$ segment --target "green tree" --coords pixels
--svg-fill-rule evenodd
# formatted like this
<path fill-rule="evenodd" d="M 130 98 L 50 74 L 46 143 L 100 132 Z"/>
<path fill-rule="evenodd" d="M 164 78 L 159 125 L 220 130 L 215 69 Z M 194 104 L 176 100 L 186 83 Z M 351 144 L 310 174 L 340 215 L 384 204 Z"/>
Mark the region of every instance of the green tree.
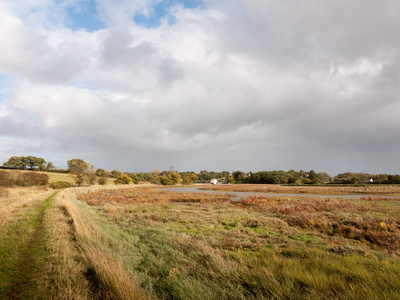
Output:
<path fill-rule="evenodd" d="M 168 177 L 172 183 L 173 184 L 177 184 L 181 182 L 181 179 L 180 174 L 174 171 L 170 171 Z"/>
<path fill-rule="evenodd" d="M 32 170 L 37 168 L 40 170 L 44 170 L 44 168 L 46 161 L 42 158 L 34 156 L 27 156 L 26 158 L 25 156 L 25 161 L 28 167 Z"/>
<path fill-rule="evenodd" d="M 104 169 L 98 168 L 100 169 L 97 169 L 95 173 L 97 175 L 95 176 L 102 177 L 106 175 L 106 171 Z"/>
<path fill-rule="evenodd" d="M 114 180 L 114 183 L 117 184 L 129 184 L 134 180 L 131 177 L 125 174 L 121 174 L 118 178 Z"/>
<path fill-rule="evenodd" d="M 126 175 L 127 175 L 131 178 L 133 183 L 136 184 L 137 184 L 141 181 L 140 180 L 136 173 L 126 173 Z"/>
<path fill-rule="evenodd" d="M 84 160 L 75 158 L 67 161 L 69 173 L 75 176 L 75 181 L 77 185 L 81 186 L 84 181 L 89 169 L 88 165 Z"/>
<path fill-rule="evenodd" d="M 117 178 L 119 178 L 122 174 L 123 173 L 117 170 L 113 170 L 111 173 L 112 177 Z"/>
<path fill-rule="evenodd" d="M 183 176 L 182 180 L 182 184 L 185 185 L 190 185 L 192 182 L 190 176 L 187 174 Z"/>
<path fill-rule="evenodd" d="M 8 168 L 17 169 L 26 169 L 27 165 L 28 165 L 25 157 L 23 156 L 17 157 L 19 156 L 11 156 L 13 157 L 9 158 L 7 162 L 4 162 L 3 166 Z"/>

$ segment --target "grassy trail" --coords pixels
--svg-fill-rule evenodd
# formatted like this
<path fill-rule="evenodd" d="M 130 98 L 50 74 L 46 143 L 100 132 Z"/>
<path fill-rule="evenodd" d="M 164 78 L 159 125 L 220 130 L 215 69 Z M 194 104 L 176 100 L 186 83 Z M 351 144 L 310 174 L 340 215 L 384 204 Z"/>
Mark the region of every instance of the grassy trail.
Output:
<path fill-rule="evenodd" d="M 37 210 L 36 216 L 33 216 L 33 220 L 31 221 L 33 233 L 31 235 L 26 245 L 20 251 L 17 262 L 17 268 L 14 273 L 13 284 L 11 289 L 5 296 L 6 299 L 19 299 L 39 297 L 41 295 L 35 295 L 36 288 L 34 279 L 42 276 L 40 273 L 44 271 L 39 268 L 44 261 L 44 257 L 40 257 L 44 254 L 43 247 L 43 239 L 44 231 L 43 222 L 45 211 L 50 205 L 56 193 L 53 194 L 53 195 L 47 198 L 42 202 Z"/>
<path fill-rule="evenodd" d="M 91 292 L 91 284 L 86 275 L 87 267 L 82 260 L 82 256 L 74 241 L 72 225 L 73 222 L 60 203 L 63 197 L 64 193 L 43 192 L 30 198 L 0 199 L 0 212 L 3 218 L 0 228 L 0 299 L 93 299 Z"/>

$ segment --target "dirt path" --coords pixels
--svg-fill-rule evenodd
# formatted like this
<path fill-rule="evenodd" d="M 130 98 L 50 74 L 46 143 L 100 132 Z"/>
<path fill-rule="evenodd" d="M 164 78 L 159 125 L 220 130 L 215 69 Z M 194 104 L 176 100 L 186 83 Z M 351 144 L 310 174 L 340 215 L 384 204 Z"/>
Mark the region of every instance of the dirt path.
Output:
<path fill-rule="evenodd" d="M 37 299 L 40 297 L 36 293 L 37 288 L 34 281 L 40 271 L 38 268 L 38 263 L 41 259 L 41 243 L 43 236 L 43 220 L 46 209 L 49 207 L 51 201 L 54 197 L 56 193 L 44 200 L 38 209 L 38 213 L 36 217 L 33 221 L 33 232 L 25 248 L 20 251 L 18 262 L 18 266 L 14 280 L 13 286 L 9 293 L 6 295 L 6 299 Z"/>

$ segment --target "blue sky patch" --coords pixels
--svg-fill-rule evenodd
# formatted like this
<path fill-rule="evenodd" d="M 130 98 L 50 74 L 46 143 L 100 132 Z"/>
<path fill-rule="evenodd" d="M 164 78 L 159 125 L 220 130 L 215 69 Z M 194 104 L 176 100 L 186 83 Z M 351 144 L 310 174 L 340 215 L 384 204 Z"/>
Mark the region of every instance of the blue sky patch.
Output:
<path fill-rule="evenodd" d="M 156 27 L 160 25 L 162 19 L 167 18 L 168 24 L 172 25 L 176 22 L 175 17 L 169 14 L 169 10 L 172 6 L 176 5 L 180 5 L 188 9 L 194 9 L 203 7 L 202 1 L 198 0 L 164 0 L 154 4 L 151 8 L 151 13 L 147 16 L 141 13 L 137 13 L 134 17 L 134 23 L 138 24 L 148 28 L 152 28 Z"/>
<path fill-rule="evenodd" d="M 69 27 L 75 30 L 84 29 L 89 32 L 97 31 L 105 27 L 105 24 L 101 20 L 98 14 L 96 0 L 85 0 L 78 3 L 80 4 L 68 8 L 67 11 L 70 21 Z"/>

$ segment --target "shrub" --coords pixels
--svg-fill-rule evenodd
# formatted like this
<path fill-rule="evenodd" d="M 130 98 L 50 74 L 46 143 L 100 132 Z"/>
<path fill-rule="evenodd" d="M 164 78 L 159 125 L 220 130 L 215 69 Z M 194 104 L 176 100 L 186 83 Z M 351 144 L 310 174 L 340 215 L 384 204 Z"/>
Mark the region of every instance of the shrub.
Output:
<path fill-rule="evenodd" d="M 162 176 L 159 178 L 162 185 L 172 185 L 173 183 L 169 178 L 165 176 Z"/>
<path fill-rule="evenodd" d="M 73 186 L 73 184 L 69 183 L 64 181 L 52 180 L 49 185 L 51 188 L 56 189 L 62 189 L 67 188 Z"/>
<path fill-rule="evenodd" d="M 116 184 L 129 184 L 133 181 L 132 178 L 125 174 L 120 175 L 116 180 L 114 180 L 115 185 Z"/>
<path fill-rule="evenodd" d="M 107 181 L 107 178 L 105 177 L 100 177 L 98 180 L 99 185 L 105 185 Z"/>

